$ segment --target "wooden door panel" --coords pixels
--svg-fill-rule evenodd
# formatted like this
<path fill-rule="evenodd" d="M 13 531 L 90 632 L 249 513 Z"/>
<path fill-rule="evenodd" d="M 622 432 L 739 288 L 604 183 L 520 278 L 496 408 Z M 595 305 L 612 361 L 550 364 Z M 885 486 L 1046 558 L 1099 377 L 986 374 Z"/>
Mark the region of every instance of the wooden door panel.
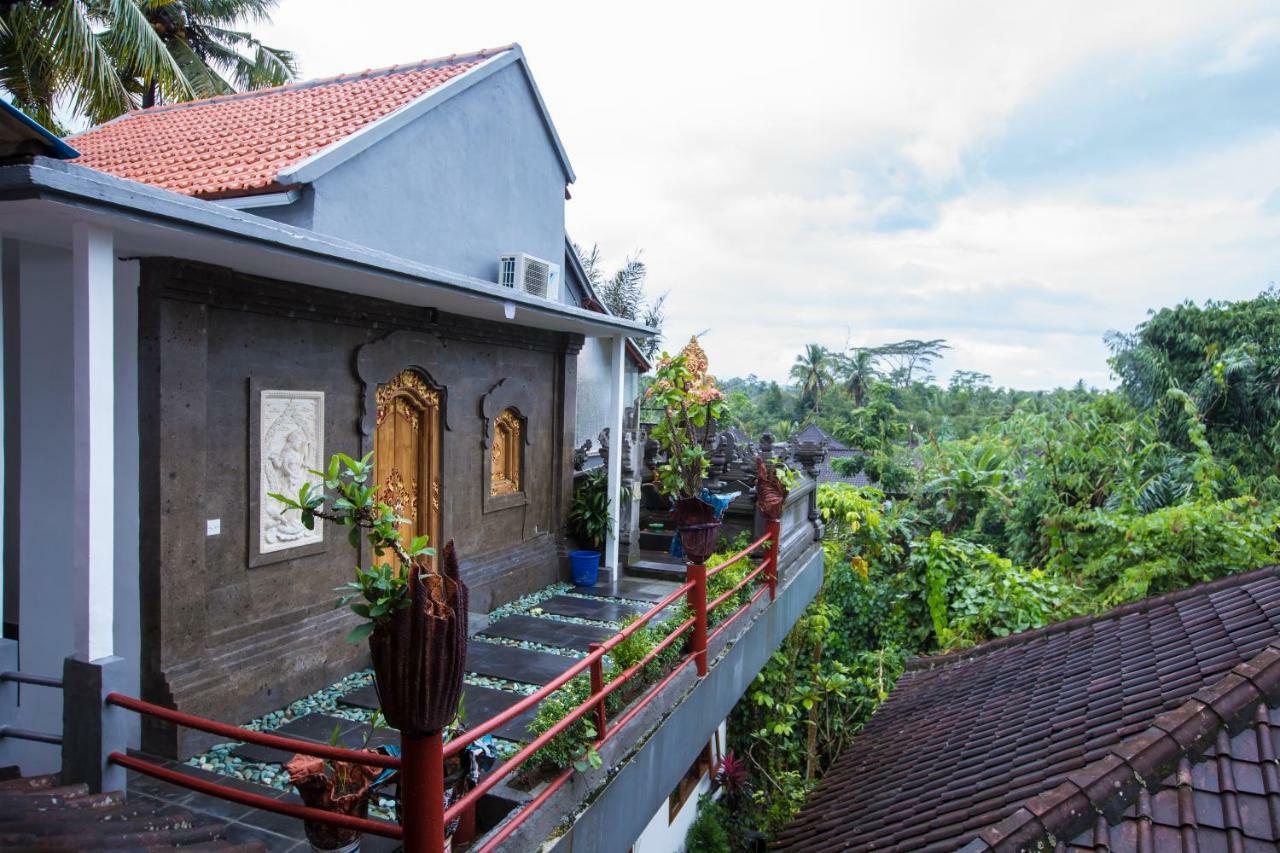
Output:
<path fill-rule="evenodd" d="M 393 507 L 407 521 L 399 527 L 404 538 L 428 533 L 432 547 L 439 548 L 441 530 L 439 497 L 440 445 L 441 422 L 438 392 L 430 387 L 422 376 L 413 370 L 406 370 L 377 390 L 377 422 L 374 447 L 379 500 Z"/>

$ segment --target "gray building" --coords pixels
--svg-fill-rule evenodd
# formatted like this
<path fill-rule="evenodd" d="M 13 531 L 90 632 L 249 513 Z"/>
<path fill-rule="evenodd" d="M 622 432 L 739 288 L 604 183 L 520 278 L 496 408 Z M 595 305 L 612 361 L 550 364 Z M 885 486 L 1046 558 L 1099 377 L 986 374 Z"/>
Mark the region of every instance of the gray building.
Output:
<path fill-rule="evenodd" d="M 402 510 L 413 532 L 456 543 L 474 611 L 486 611 L 568 576 L 564 530 L 573 489 L 573 448 L 606 428 L 619 436 L 643 361 L 631 342 L 653 331 L 603 311 L 565 237 L 564 208 L 574 173 L 518 45 L 128 114 L 62 144 L 10 109 L 0 114 L 0 267 L 3 277 L 3 617 L 0 669 L 52 677 L 71 659 L 103 668 L 115 690 L 176 710 L 238 725 L 367 665 L 367 649 L 342 642 L 353 616 L 333 607 L 333 588 L 349 578 L 353 554 L 343 537 L 304 528 L 266 496 L 295 490 L 330 453 L 377 453 L 379 497 Z M 721 641 L 736 663 L 671 693 L 686 720 L 679 731 L 648 739 L 645 768 L 615 747 L 612 774 L 565 791 L 560 814 L 571 812 L 608 778 L 616 795 L 597 797 L 580 831 L 592 837 L 617 825 L 612 809 L 636 807 L 636 790 L 656 784 L 631 837 L 637 837 L 816 589 L 822 568 L 804 508 L 796 503 L 782 552 L 779 606 L 762 605 Z M 64 717 L 62 694 L 0 680 L 0 726 L 45 731 Z M 205 749 L 215 736 L 130 714 L 122 725 L 127 745 L 179 760 Z M 0 761 L 33 773 L 58 769 L 58 749 L 9 736 L 0 727 Z M 621 459 L 609 455 L 613 528 L 606 544 L 606 568 L 617 570 Z M 555 827 L 535 820 L 523 831 L 531 848 Z"/>

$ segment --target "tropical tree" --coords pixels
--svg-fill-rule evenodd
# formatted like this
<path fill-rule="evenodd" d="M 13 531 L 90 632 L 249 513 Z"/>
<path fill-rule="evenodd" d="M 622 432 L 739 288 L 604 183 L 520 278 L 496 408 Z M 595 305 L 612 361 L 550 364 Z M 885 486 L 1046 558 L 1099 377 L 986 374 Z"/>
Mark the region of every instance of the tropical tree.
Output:
<path fill-rule="evenodd" d="M 646 291 L 648 269 L 641 256 L 643 250 L 638 250 L 627 257 L 623 265 L 610 276 L 605 272 L 602 253 L 597 243 L 587 250 L 575 243 L 574 247 L 591 286 L 610 313 L 626 319 L 637 320 L 658 331 L 658 336 L 637 343 L 646 357 L 652 358 L 659 352 L 665 315 L 666 292 L 650 299 Z"/>
<path fill-rule="evenodd" d="M 889 364 L 891 368 L 888 372 L 889 380 L 900 387 L 910 387 L 914 381 L 929 382 L 932 378 L 931 369 L 933 362 L 941 358 L 945 350 L 951 349 L 944 339 L 935 339 L 927 340 L 910 339 L 877 346 L 874 350 L 876 356 Z"/>
<path fill-rule="evenodd" d="M 835 360 L 831 352 L 821 345 L 811 343 L 806 346 L 805 352 L 797 356 L 790 372 L 790 377 L 800 385 L 802 396 L 812 402 L 812 407 L 815 412 L 819 409 L 819 397 L 831 385 Z"/>
<path fill-rule="evenodd" d="M 267 23 L 279 0 L 134 0 L 143 7 L 151 24 L 182 71 L 197 98 L 280 85 L 294 78 L 298 72 L 292 52 L 266 46 L 250 33 L 239 28 L 240 23 Z M 164 93 L 155 76 L 139 75 L 143 107 L 157 103 Z"/>
<path fill-rule="evenodd" d="M 842 375 L 845 387 L 852 397 L 856 408 L 864 407 L 867 392 L 872 384 L 880 379 L 880 373 L 877 367 L 875 349 L 861 347 L 852 349 L 847 353 L 842 355 L 839 360 L 839 371 Z"/>
<path fill-rule="evenodd" d="M 231 28 L 238 20 L 264 21 L 278 0 L 10 0 L 0 3 L 0 84 L 17 106 L 54 132 L 63 133 L 54 111 L 98 124 L 140 105 L 175 101 L 286 82 L 296 74 L 293 58 L 288 52 L 265 47 L 248 33 Z"/>

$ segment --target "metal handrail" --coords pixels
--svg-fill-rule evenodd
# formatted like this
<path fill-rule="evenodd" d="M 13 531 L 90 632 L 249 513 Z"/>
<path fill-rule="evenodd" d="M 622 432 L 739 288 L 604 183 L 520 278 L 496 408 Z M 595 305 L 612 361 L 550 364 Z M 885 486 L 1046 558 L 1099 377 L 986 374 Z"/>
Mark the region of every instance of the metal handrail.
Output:
<path fill-rule="evenodd" d="M 710 571 L 698 563 L 689 566 L 696 579 L 683 585 L 628 628 L 650 619 L 679 595 L 697 593 L 702 597 L 693 617 L 680 625 L 641 660 L 606 684 L 594 678 L 592 695 L 489 774 L 474 788 L 444 811 L 444 822 L 450 822 L 475 805 L 482 796 L 543 746 L 578 720 L 595 710 L 602 721 L 605 698 L 653 660 L 688 630 L 694 628 L 694 648 L 662 679 L 605 731 L 598 733 L 597 746 L 607 742 L 649 704 L 690 663 L 699 661 L 699 677 L 705 673 L 706 642 L 720 634 L 743 613 L 748 611 L 765 593 L 776 594 L 777 566 L 781 537 L 778 522 L 770 522 L 768 533 Z M 765 544 L 770 545 L 760 565 L 729 591 L 712 602 L 706 602 L 706 578 L 744 559 Z M 573 776 L 573 769 L 569 768 L 560 774 L 532 801 L 511 818 L 487 840 L 480 853 L 494 851 L 530 816 Z M 708 636 L 706 632 L 706 614 L 763 574 L 766 583 Z M 612 648 L 626 636 L 621 632 L 603 643 L 592 647 L 592 651 L 583 661 L 597 662 L 607 648 Z M 586 668 L 579 666 L 574 675 Z M 544 688 L 547 695 L 554 691 Z"/>
<path fill-rule="evenodd" d="M 60 689 L 64 688 L 62 680 L 55 677 L 38 675 L 9 670 L 0 672 L 0 682 L 9 681 L 17 683 Z"/>
<path fill-rule="evenodd" d="M 587 671 L 593 663 L 602 660 L 607 652 L 639 630 L 693 587 L 692 582 L 686 582 L 668 595 L 647 612 L 606 640 L 555 678 L 538 690 L 481 724 L 458 735 L 445 745 L 444 754 L 447 759 L 483 736 L 492 732 L 520 714 L 536 706 L 573 678 Z"/>
<path fill-rule="evenodd" d="M 6 725 L 0 725 L 0 737 L 6 737 L 54 745 L 61 745 L 63 740 L 62 736 Z"/>
<path fill-rule="evenodd" d="M 341 814 L 326 810 L 285 802 L 262 795 L 233 788 L 195 777 L 119 752 L 112 752 L 108 757 L 110 761 L 123 767 L 173 784 L 244 805 L 300 819 L 369 833 L 398 840 L 403 836 L 402 827 L 393 823 Z"/>
<path fill-rule="evenodd" d="M 118 693 L 113 692 L 104 697 L 107 703 L 188 727 L 240 741 L 348 763 L 394 769 L 399 769 L 401 764 L 400 758 L 362 750 L 354 750 L 261 732 L 257 732 L 180 712 Z"/>

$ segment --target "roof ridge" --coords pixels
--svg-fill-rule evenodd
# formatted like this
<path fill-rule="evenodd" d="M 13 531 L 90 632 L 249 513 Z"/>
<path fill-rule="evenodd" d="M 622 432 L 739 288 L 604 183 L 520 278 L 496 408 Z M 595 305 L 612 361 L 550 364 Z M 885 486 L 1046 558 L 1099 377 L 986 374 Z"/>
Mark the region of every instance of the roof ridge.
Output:
<path fill-rule="evenodd" d="M 1087 830 L 1101 815 L 1111 824 L 1117 823 L 1142 791 L 1156 787 L 1186 759 L 1196 759 L 1213 746 L 1222 728 L 1235 733 L 1257 722 L 1253 719 L 1260 705 L 1280 706 L 1280 639 L 1272 640 L 1258 655 L 1233 667 L 1222 679 L 1201 689 L 1179 706 L 1156 716 L 1148 728 L 1119 742 L 1104 755 L 1071 774 L 1056 787 L 1025 800 L 1010 816 L 977 832 L 959 853 L 980 853 L 987 850 L 1042 849 L 1036 843 L 1047 838 L 1070 839 Z"/>
<path fill-rule="evenodd" d="M 517 43 L 513 42 L 506 45 L 488 48 L 383 67 L 284 84 L 277 86 L 219 95 L 198 99 L 131 110 L 106 122 L 87 129 L 70 137 L 75 138 L 111 124 L 135 117 L 161 114 L 220 103 L 248 100 L 281 93 L 370 79 L 432 68 L 474 59 L 486 59 L 520 47 Z"/>
<path fill-rule="evenodd" d="M 1272 564 L 1248 571 L 1232 574 L 1210 581 L 1126 603 L 1096 614 L 1086 614 L 1025 631 L 990 640 L 968 648 L 940 655 L 912 657 L 905 665 L 904 673 L 920 673 L 942 669 L 953 664 L 963 664 L 973 658 L 1045 637 L 1063 633 L 1108 620 L 1146 611 L 1168 604 L 1246 584 L 1262 577 L 1280 575 L 1280 564 Z"/>

